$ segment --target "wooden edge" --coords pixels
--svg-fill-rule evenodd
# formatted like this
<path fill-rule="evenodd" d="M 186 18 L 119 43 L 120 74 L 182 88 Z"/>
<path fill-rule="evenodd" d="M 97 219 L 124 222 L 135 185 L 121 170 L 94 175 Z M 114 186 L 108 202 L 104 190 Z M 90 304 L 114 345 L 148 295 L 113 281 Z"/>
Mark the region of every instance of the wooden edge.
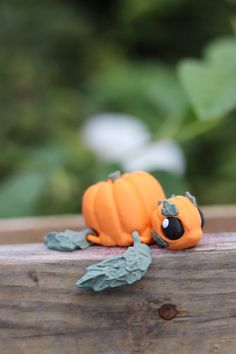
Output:
<path fill-rule="evenodd" d="M 0 246 L 0 330 L 1 354 L 79 354 L 109 354 L 152 353 L 199 354 L 203 353 L 214 354 L 231 354 L 235 352 L 236 321 L 235 310 L 236 279 L 235 275 L 236 241 L 236 233 L 230 234 L 206 234 L 199 246 L 187 251 L 168 251 L 152 247 L 153 259 L 152 264 L 142 280 L 134 284 L 106 290 L 98 294 L 88 289 L 77 289 L 75 283 L 85 272 L 86 267 L 110 255 L 121 253 L 123 249 L 94 246 L 87 250 L 70 253 L 62 253 L 50 251 L 42 244 Z"/>
<path fill-rule="evenodd" d="M 59 216 L 39 217 L 26 218 L 4 219 L 0 220 L 0 244 L 33 243 L 41 242 L 44 235 L 51 231 L 62 231 L 66 229 L 78 230 L 84 227 L 83 217 L 80 215 L 63 215 Z M 231 232 L 236 231 L 236 205 L 224 205 L 222 206 L 212 206 L 202 207 L 202 209 L 206 219 L 206 223 L 205 232 L 209 233 L 220 232 Z"/>
<path fill-rule="evenodd" d="M 234 205 L 224 205 L 216 206 L 218 205 L 214 206 L 206 206 L 201 208 L 203 212 L 206 219 L 205 233 L 206 232 L 210 233 L 215 232 L 232 232 L 236 231 L 236 206 Z"/>
<path fill-rule="evenodd" d="M 97 261 L 105 259 L 111 256 L 117 256 L 124 252 L 127 248 L 115 247 L 110 247 L 92 246 L 85 250 L 80 250 L 73 252 L 59 252 L 47 249 L 47 247 L 42 243 L 38 244 L 32 243 L 30 244 L 6 245 L 0 246 L 0 264 L 19 263 L 61 263 L 70 261 L 81 262 L 79 261 L 92 260 Z M 153 258 L 167 255 L 173 257 L 188 253 L 204 252 L 217 251 L 236 250 L 236 233 L 220 233 L 218 234 L 204 234 L 203 238 L 199 244 L 195 247 L 187 250 L 175 251 L 163 249 L 160 248 L 156 245 L 152 245 L 151 248 Z"/>
<path fill-rule="evenodd" d="M 79 230 L 84 227 L 83 217 L 80 215 L 63 215 L 59 216 L 34 217 L 28 218 L 20 218 L 4 219 L 0 220 L 0 244 L 7 244 L 30 243 L 41 242 L 44 235 L 51 231 L 62 231 L 66 229 Z"/>
<path fill-rule="evenodd" d="M 205 206 L 201 207 L 207 219 L 213 217 L 211 218 L 221 217 L 225 218 L 226 217 L 236 217 L 236 205 L 213 205 L 211 206 Z"/>

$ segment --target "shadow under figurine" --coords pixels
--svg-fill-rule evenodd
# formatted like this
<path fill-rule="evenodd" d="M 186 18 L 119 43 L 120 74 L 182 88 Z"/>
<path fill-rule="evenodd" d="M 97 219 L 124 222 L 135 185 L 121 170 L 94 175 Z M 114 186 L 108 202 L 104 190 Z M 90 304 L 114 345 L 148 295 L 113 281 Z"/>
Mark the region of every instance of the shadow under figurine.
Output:
<path fill-rule="evenodd" d="M 100 291 L 106 288 L 119 286 L 133 283 L 142 278 L 152 261 L 151 252 L 147 244 L 157 243 L 160 247 L 175 250 L 193 247 L 201 240 L 204 223 L 204 217 L 196 202 L 195 198 L 187 191 L 184 196 L 176 196 L 166 199 L 160 183 L 152 176 L 146 172 L 140 171 L 122 174 L 117 171 L 108 176 L 108 180 L 97 183 L 91 186 L 85 191 L 82 202 L 82 211 L 87 228 L 78 232 L 67 230 L 63 232 L 50 232 L 44 239 L 48 248 L 60 251 L 72 251 L 86 248 L 93 244 L 111 247 L 116 246 L 132 246 L 120 256 L 111 257 L 99 263 L 89 266 L 85 275 L 77 281 L 76 286 L 90 288 L 96 291 Z"/>

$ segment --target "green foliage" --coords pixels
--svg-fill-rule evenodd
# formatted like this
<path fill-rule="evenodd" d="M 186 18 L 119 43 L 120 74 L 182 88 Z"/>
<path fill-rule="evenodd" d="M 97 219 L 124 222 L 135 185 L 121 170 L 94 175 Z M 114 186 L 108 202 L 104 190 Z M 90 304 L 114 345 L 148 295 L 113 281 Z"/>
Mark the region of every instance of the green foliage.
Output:
<path fill-rule="evenodd" d="M 91 243 L 87 240 L 86 236 L 89 234 L 94 234 L 94 230 L 87 228 L 80 231 L 65 230 L 64 232 L 51 232 L 47 234 L 44 238 L 45 243 L 49 249 L 53 249 L 53 250 L 65 252 L 65 251 L 70 252 L 71 252 L 78 249 L 85 249 L 89 247 L 90 247 Z"/>
<path fill-rule="evenodd" d="M 3 183 L 2 184 L 0 190 L 0 214 L 2 217 L 15 216 L 22 215 L 20 216 L 25 216 L 33 214 L 36 201 L 40 198 L 40 194 L 45 184 L 46 175 L 32 172 L 24 172 L 14 176 L 13 176 Z"/>
<path fill-rule="evenodd" d="M 101 161 L 87 149 L 80 135 L 80 128 L 89 116 L 98 112 L 117 112 L 131 114 L 146 122 L 154 140 L 169 138 L 181 144 L 187 159 L 187 175 L 180 177 L 165 171 L 150 171 L 160 179 L 168 195 L 182 193 L 187 189 L 193 191 L 201 203 L 224 203 L 236 201 L 235 186 L 235 159 L 236 143 L 235 139 L 236 73 L 235 4 L 231 2 L 199 1 L 190 0 L 108 1 L 95 2 L 91 1 L 67 2 L 60 0 L 44 3 L 25 0 L 3 0 L 0 5 L 1 32 L 0 37 L 0 98 L 1 102 L 0 109 L 0 217 L 69 213 L 80 213 L 82 195 L 86 187 L 100 179 L 104 179 L 111 171 L 122 168 L 117 163 Z"/>
<path fill-rule="evenodd" d="M 204 63 L 194 60 L 184 60 L 179 67 L 180 79 L 192 105 L 198 117 L 203 120 L 222 118 L 236 107 L 236 39 L 222 39 L 207 47 L 206 56 Z"/>
<path fill-rule="evenodd" d="M 165 200 L 161 203 L 163 203 L 163 207 L 161 211 L 163 215 L 168 217 L 169 216 L 177 216 L 179 212 L 177 208 L 176 209 L 176 205 L 168 202 L 168 200 Z"/>
<path fill-rule="evenodd" d="M 177 175 L 176 174 L 161 170 L 154 170 L 156 171 L 152 171 L 153 176 L 157 178 L 160 182 L 166 192 L 167 196 L 168 197 L 169 197 L 173 194 L 179 195 L 177 194 L 183 195 L 188 187 L 188 183 L 186 179 Z"/>
<path fill-rule="evenodd" d="M 138 232 L 134 231 L 132 234 L 134 241 L 134 247 L 129 247 L 127 251 L 120 256 L 111 257 L 99 263 L 87 267 L 87 271 L 85 275 L 76 282 L 76 286 L 80 288 L 91 288 L 95 291 L 101 291 L 107 288 L 112 288 L 134 283 L 142 278 L 148 269 L 152 261 L 152 258 L 150 248 L 145 244 L 140 242 Z"/>

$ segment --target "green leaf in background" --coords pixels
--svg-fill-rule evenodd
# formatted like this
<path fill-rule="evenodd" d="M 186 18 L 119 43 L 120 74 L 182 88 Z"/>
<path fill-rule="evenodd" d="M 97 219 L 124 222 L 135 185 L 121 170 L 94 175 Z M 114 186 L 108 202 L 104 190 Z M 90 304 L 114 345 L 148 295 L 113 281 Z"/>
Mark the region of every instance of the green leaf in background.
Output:
<path fill-rule="evenodd" d="M 236 107 L 236 39 L 222 39 L 213 43 L 213 45 L 209 46 L 206 51 L 206 57 L 204 61 L 201 61 L 189 59 L 181 62 L 178 68 L 179 76 L 181 82 L 192 105 L 198 117 L 203 120 L 220 118 L 226 115 Z"/>
<path fill-rule="evenodd" d="M 224 38 L 214 41 L 208 45 L 205 51 L 205 55 L 207 59 L 213 63 L 214 63 L 222 68 L 227 67 L 228 70 L 232 70 L 235 74 L 236 66 L 236 39 L 232 38 Z"/>
<path fill-rule="evenodd" d="M 69 150 L 69 146 L 66 147 L 61 144 L 60 146 L 46 145 L 41 147 L 35 148 L 31 148 L 31 150 L 27 151 L 28 157 L 29 156 L 28 160 L 25 164 L 27 168 L 36 168 L 47 171 L 47 173 L 53 172 L 58 169 L 68 160 Z"/>
<path fill-rule="evenodd" d="M 1 184 L 0 191 L 0 217 L 15 217 L 32 215 L 35 206 L 43 189 L 47 177 L 43 173 L 27 172 L 23 172 L 25 173 L 20 173 L 10 178 L 4 183 Z"/>
<path fill-rule="evenodd" d="M 188 107 L 188 102 L 184 92 L 176 76 L 176 73 L 169 67 L 157 62 L 152 62 L 141 64 L 124 62 L 119 66 L 115 66 L 108 68 L 92 79 L 89 83 L 88 90 L 92 96 L 96 98 L 97 103 L 102 111 L 110 111 L 110 107 L 118 111 L 134 115 L 143 119 L 155 130 L 158 126 L 158 119 L 161 125 L 165 117 L 170 117 L 172 122 L 176 122 L 176 117 L 183 117 Z M 168 129 L 170 129 L 170 123 L 168 119 Z"/>
<path fill-rule="evenodd" d="M 157 141 L 167 138 L 181 144 L 187 158 L 187 174 L 184 178 L 157 171 L 157 175 L 169 195 L 190 189 L 202 203 L 236 202 L 235 184 L 236 112 L 226 115 L 235 106 L 235 39 L 218 39 L 236 33 L 236 5 L 234 0 L 221 1 L 151 0 L 125 0 L 113 2 L 70 1 L 36 2 L 25 0 L 2 0 L 0 7 L 1 34 L 0 69 L 1 82 L 0 89 L 0 141 L 2 153 L 0 157 L 0 217 L 79 213 L 81 209 L 81 199 L 84 191 L 89 185 L 106 178 L 108 173 L 121 167 L 112 162 L 108 164 L 102 161 L 86 147 L 80 133 L 85 121 L 94 114 L 108 112 L 130 114 L 147 124 L 153 139 Z M 182 85 L 175 71 L 176 63 L 190 57 L 197 57 L 203 50 L 204 43 L 209 43 L 203 61 L 197 61 L 198 66 L 212 73 L 202 82 L 199 73 L 184 79 L 189 85 Z M 206 150 L 211 158 L 206 160 Z M 209 118 L 219 116 L 218 120 Z"/>

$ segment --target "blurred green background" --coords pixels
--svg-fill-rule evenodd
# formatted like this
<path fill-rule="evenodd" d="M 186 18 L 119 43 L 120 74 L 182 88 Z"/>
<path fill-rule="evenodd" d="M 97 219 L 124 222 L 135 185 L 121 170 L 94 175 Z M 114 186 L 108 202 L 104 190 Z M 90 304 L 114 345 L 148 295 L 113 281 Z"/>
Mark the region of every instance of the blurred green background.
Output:
<path fill-rule="evenodd" d="M 137 166 L 146 169 L 158 177 L 166 190 L 167 195 L 190 190 L 202 204 L 236 203 L 236 109 L 236 2 L 232 0 L 223 1 L 209 0 L 142 0 L 58 1 L 3 0 L 0 4 L 0 69 L 1 73 L 0 98 L 0 140 L 1 144 L 0 165 L 0 217 L 73 213 L 80 213 L 82 194 L 87 186 L 105 177 L 115 169 L 130 170 Z M 128 142 L 118 157 L 112 155 L 123 143 L 123 130 L 127 131 L 127 140 L 134 140 L 133 151 L 129 154 Z M 136 146 L 135 125 L 139 125 L 145 139 Z M 121 131 L 116 125 L 120 119 L 123 123 Z M 114 135 L 112 143 L 108 141 L 110 135 Z M 134 161 L 141 156 L 141 161 Z"/>

